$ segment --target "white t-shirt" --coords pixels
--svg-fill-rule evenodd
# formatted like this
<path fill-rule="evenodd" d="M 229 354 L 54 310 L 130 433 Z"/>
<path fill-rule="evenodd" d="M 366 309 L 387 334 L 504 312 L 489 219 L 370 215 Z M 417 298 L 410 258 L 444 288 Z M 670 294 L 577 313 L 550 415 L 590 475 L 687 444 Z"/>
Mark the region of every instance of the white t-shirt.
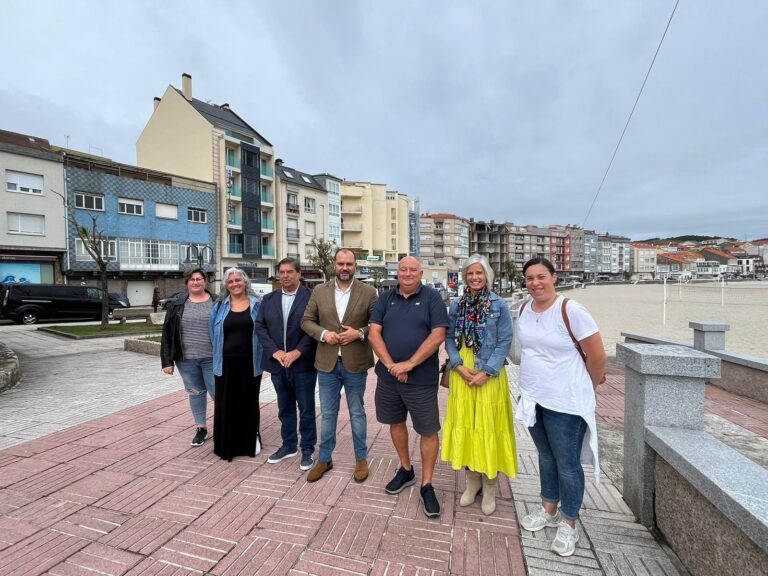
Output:
<path fill-rule="evenodd" d="M 518 334 L 522 349 L 520 368 L 520 392 L 544 408 L 564 413 L 582 415 L 595 412 L 595 397 L 592 382 L 583 360 L 569 335 L 563 320 L 561 311 L 563 296 L 558 296 L 557 300 L 542 314 L 534 313 L 531 302 L 527 303 L 517 323 Z M 566 307 L 571 329 L 576 339 L 580 341 L 598 332 L 596 323 L 584 307 L 573 300 L 569 300 Z"/>

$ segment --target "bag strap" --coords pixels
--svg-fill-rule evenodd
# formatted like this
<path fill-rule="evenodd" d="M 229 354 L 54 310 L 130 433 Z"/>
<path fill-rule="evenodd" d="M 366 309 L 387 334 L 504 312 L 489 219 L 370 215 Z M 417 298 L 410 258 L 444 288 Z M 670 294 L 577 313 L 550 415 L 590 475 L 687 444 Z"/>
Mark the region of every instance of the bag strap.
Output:
<path fill-rule="evenodd" d="M 518 318 L 521 316 L 524 309 L 529 300 L 525 299 L 521 304 L 518 310 Z"/>
<path fill-rule="evenodd" d="M 566 309 L 567 302 L 568 302 L 570 298 L 564 297 L 562 302 L 561 309 L 562 318 L 569 335 L 573 342 L 577 350 L 585 363 L 587 361 L 585 352 L 583 350 L 580 344 L 575 337 L 571 329 L 569 320 Z"/>

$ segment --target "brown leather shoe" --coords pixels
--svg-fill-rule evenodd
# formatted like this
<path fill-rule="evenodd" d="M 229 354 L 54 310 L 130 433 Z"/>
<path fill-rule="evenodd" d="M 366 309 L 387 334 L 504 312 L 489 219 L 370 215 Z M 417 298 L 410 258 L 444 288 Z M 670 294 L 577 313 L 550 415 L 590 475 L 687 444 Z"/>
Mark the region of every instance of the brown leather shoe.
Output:
<path fill-rule="evenodd" d="M 369 474 L 369 470 L 367 460 L 356 460 L 356 464 L 354 473 L 353 478 L 356 482 L 360 483 L 366 480 Z"/>
<path fill-rule="evenodd" d="M 332 461 L 326 463 L 318 460 L 308 473 L 306 478 L 307 482 L 314 482 L 319 480 L 325 473 L 333 468 L 333 464 Z"/>

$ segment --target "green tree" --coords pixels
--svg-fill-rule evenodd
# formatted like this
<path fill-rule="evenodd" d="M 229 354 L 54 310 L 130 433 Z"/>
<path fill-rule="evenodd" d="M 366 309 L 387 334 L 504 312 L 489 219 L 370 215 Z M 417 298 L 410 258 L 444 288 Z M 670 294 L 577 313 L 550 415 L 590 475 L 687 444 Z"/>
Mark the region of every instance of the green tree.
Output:
<path fill-rule="evenodd" d="M 334 256 L 337 249 L 335 242 L 332 240 L 327 240 L 323 238 L 316 238 L 311 241 L 310 245 L 312 249 L 312 254 L 310 257 L 311 264 L 322 271 L 326 280 L 330 279 L 334 274 Z"/>

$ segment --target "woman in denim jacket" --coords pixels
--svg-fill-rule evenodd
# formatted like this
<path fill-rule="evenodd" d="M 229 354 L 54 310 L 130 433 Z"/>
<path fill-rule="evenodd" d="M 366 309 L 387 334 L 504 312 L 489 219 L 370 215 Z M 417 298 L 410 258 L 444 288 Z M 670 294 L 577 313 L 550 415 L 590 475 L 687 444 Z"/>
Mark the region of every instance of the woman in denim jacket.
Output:
<path fill-rule="evenodd" d="M 449 358 L 448 364 L 450 385 L 442 445 L 442 460 L 451 462 L 454 471 L 466 466 L 466 489 L 460 500 L 461 507 L 471 505 L 482 488 L 481 511 L 488 516 L 496 510 L 495 491 L 498 471 L 510 477 L 516 476 L 516 455 L 511 402 L 506 371 L 504 365 L 512 339 L 512 325 L 507 303 L 490 290 L 494 275 L 486 258 L 474 253 L 461 270 L 466 289 L 460 300 L 451 303 L 445 345 Z"/>
<path fill-rule="evenodd" d="M 212 311 L 210 321 L 210 334 L 213 347 L 213 368 L 216 390 L 214 418 L 214 453 L 230 462 L 233 457 L 243 455 L 253 457 L 261 451 L 259 397 L 262 372 L 260 361 L 263 350 L 253 329 L 260 302 L 251 292 L 251 285 L 247 275 L 237 267 L 226 270 L 222 281 L 221 298 Z"/>

